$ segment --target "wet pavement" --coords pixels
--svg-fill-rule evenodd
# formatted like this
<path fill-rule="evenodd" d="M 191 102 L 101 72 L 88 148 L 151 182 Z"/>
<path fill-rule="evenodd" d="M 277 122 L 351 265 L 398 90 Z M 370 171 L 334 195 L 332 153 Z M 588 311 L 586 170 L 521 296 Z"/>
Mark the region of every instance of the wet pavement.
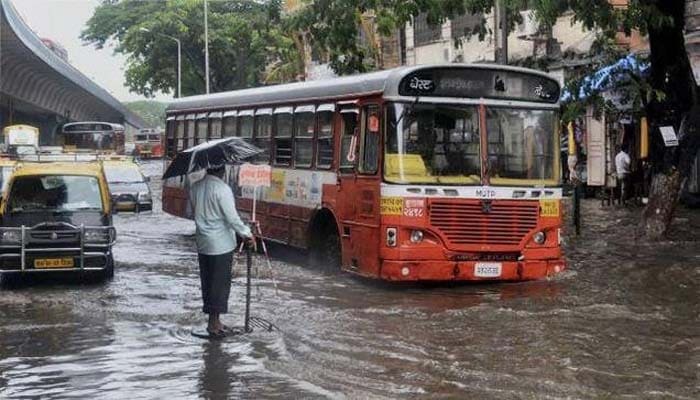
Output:
<path fill-rule="evenodd" d="M 271 320 L 281 331 L 261 332 L 213 343 L 191 337 L 190 329 L 203 324 L 192 223 L 156 212 L 150 215 L 118 215 L 115 220 L 119 234 L 116 277 L 112 282 L 83 284 L 31 281 L 0 289 L 0 398 L 244 398 L 449 398 L 500 399 L 599 398 L 700 399 L 700 216 L 681 209 L 672 241 L 650 245 L 634 239 L 633 213 L 619 209 L 602 209 L 596 201 L 584 203 L 584 232 L 580 238 L 566 238 L 570 268 L 554 280 L 528 283 L 433 286 L 396 286 L 363 280 L 342 274 L 328 275 L 290 262 L 272 261 L 279 290 L 276 295 L 269 278 L 257 280 L 253 292 L 253 315 Z M 232 287 L 230 324 L 239 324 L 243 317 L 244 279 L 240 276 Z M 157 179 L 161 164 L 155 161 L 144 166 Z"/>

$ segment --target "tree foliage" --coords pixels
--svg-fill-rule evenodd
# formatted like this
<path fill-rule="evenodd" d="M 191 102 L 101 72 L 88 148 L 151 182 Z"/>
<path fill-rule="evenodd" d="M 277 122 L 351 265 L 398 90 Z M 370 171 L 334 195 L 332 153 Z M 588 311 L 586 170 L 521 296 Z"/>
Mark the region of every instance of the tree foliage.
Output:
<path fill-rule="evenodd" d="M 127 108 L 141 117 L 151 128 L 162 127 L 164 124 L 167 104 L 155 101 L 145 100 L 139 100 L 141 101 L 126 102 L 124 104 Z"/>
<path fill-rule="evenodd" d="M 183 96 L 203 93 L 205 88 L 204 13 L 202 0 L 179 0 L 153 1 L 123 0 L 118 1 L 105 1 L 98 7 L 81 36 L 84 41 L 100 48 L 110 41 L 117 43 L 115 51 L 128 56 L 126 75 L 127 84 L 131 91 L 148 96 L 157 92 L 174 93 L 177 86 L 177 42 L 162 35 L 178 38 L 182 44 L 182 84 Z M 209 1 L 209 21 L 210 84 L 213 92 L 242 88 L 260 84 L 266 66 L 276 53 L 270 53 L 268 43 L 279 41 L 280 31 L 274 27 L 279 23 L 281 2 L 276 0 L 263 3 L 241 0 L 231 1 Z"/>

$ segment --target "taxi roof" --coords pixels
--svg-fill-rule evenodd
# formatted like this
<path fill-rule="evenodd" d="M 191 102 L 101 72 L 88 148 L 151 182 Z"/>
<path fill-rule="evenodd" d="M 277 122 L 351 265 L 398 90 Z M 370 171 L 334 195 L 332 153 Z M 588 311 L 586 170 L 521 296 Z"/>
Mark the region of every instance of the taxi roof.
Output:
<path fill-rule="evenodd" d="M 120 160 L 105 160 L 101 162 L 106 166 L 124 166 L 128 167 L 139 168 L 139 165 L 132 159 L 124 159 Z"/>
<path fill-rule="evenodd" d="M 19 163 L 19 167 L 14 173 L 15 177 L 21 176 L 44 175 L 81 175 L 98 177 L 103 175 L 102 166 L 98 163 L 94 162 L 66 163 L 61 162 L 43 163 L 25 163 Z"/>

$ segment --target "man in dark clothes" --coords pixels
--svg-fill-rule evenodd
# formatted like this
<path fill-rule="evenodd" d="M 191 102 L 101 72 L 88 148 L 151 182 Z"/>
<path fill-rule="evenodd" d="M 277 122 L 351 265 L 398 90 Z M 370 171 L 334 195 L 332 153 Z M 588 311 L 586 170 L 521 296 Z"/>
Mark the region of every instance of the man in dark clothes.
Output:
<path fill-rule="evenodd" d="M 196 228 L 196 240 L 198 251 L 203 302 L 203 312 L 209 314 L 207 330 L 211 336 L 224 336 L 225 328 L 220 319 L 220 314 L 227 313 L 231 282 L 231 268 L 233 253 L 237 246 L 235 232 L 248 241 L 252 240 L 252 234 L 250 229 L 240 218 L 235 207 L 235 200 L 231 189 L 223 180 L 225 169 L 223 165 L 218 168 L 208 169 L 206 176 L 191 187 L 190 194 Z"/>

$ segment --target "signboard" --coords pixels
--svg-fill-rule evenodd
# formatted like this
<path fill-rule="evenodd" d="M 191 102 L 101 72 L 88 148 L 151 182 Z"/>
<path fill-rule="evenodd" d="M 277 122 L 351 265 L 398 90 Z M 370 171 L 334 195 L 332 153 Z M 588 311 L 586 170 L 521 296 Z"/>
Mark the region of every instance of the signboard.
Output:
<path fill-rule="evenodd" d="M 660 130 L 666 147 L 675 147 L 679 145 L 678 139 L 674 129 L 672 126 L 661 126 Z"/>
<path fill-rule="evenodd" d="M 33 127 L 21 125 L 17 126 L 12 126 L 7 128 L 5 132 L 7 136 L 7 144 L 13 146 L 38 146 L 38 130 Z"/>
<path fill-rule="evenodd" d="M 556 103 L 560 95 L 560 88 L 557 81 L 548 77 L 516 71 L 507 71 L 495 69 L 468 68 L 456 68 L 448 67 L 419 70 L 406 76 L 399 84 L 399 94 L 405 96 L 420 96 L 503 99 L 551 103 Z"/>
<path fill-rule="evenodd" d="M 239 168 L 238 184 L 239 186 L 262 187 L 270 187 L 272 175 L 271 167 L 268 165 L 262 165 L 244 164 Z"/>

